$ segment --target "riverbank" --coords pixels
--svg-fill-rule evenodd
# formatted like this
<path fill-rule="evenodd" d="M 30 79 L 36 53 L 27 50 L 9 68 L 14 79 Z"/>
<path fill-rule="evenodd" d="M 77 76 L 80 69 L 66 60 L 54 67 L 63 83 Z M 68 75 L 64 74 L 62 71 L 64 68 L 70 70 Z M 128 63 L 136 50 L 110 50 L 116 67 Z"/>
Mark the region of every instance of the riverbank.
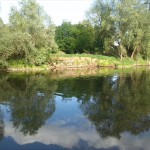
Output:
<path fill-rule="evenodd" d="M 150 60 L 149 62 L 142 59 L 136 60 L 134 60 L 130 58 L 126 58 L 122 59 L 122 60 L 118 58 L 100 55 L 81 54 L 71 55 L 68 54 L 64 55 L 52 55 L 50 60 L 48 63 L 48 64 L 40 66 L 27 66 L 21 62 L 13 61 L 11 61 L 9 67 L 6 69 L 9 71 L 42 71 L 57 70 L 76 69 L 91 68 L 89 69 L 96 68 L 110 68 L 114 69 L 119 68 L 128 68 L 142 66 L 150 66 Z"/>

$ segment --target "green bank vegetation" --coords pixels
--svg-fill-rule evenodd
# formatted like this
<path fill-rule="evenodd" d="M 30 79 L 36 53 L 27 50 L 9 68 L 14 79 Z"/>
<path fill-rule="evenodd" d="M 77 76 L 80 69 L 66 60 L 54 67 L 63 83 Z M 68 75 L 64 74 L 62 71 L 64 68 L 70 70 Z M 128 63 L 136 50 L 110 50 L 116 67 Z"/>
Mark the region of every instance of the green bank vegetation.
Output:
<path fill-rule="evenodd" d="M 18 8 L 12 6 L 9 16 L 9 24 L 4 24 L 2 19 L 0 19 L 0 68 L 11 69 L 19 68 L 38 69 L 62 68 L 66 67 L 68 68 L 97 67 L 107 66 L 112 67 L 123 67 L 141 65 L 149 65 L 150 49 L 150 12 L 147 6 L 149 5 L 149 1 L 145 0 L 95 0 L 93 4 L 86 14 L 86 19 L 77 24 L 72 24 L 69 22 L 64 21 L 60 26 L 56 26 L 40 5 L 34 0 L 20 0 Z"/>

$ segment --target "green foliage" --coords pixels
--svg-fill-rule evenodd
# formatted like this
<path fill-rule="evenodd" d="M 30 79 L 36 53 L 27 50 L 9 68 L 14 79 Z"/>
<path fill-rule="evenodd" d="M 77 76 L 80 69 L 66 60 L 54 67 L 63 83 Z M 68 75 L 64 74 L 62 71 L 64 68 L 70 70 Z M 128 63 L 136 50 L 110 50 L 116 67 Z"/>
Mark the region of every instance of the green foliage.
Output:
<path fill-rule="evenodd" d="M 112 15 L 113 7 L 113 3 L 108 3 L 107 1 L 105 2 L 101 0 L 96 0 L 90 9 L 87 13 L 87 17 L 91 23 L 94 27 L 95 31 L 95 48 L 97 48 L 102 54 L 105 53 L 109 53 L 110 49 L 111 51 L 111 46 L 113 41 L 113 37 L 115 30 L 115 25 L 114 20 Z"/>
<path fill-rule="evenodd" d="M 57 45 L 54 38 L 55 36 L 55 27 L 52 22 L 50 18 L 45 12 L 39 4 L 34 0 L 21 0 L 19 3 L 19 9 L 12 7 L 11 10 L 9 18 L 9 26 L 7 25 L 3 25 L 2 21 L 0 21 L 0 29 L 1 27 L 0 34 L 0 54 L 1 56 L 0 61 L 1 67 L 7 65 L 5 65 L 9 59 L 25 59 L 25 63 L 28 65 L 41 65 L 45 63 L 46 63 L 48 55 L 51 53 L 57 52 Z"/>
<path fill-rule="evenodd" d="M 143 5 L 140 1 L 136 0 L 126 0 L 124 1 L 119 1 L 116 8 L 117 13 L 116 18 L 116 23 L 118 26 L 118 35 L 122 40 L 122 45 L 125 47 L 128 54 L 130 56 L 133 58 L 136 58 L 137 56 L 137 55 L 141 54 L 145 51 L 148 51 L 147 44 L 148 46 L 148 42 L 147 39 L 150 32 L 149 25 L 147 24 L 150 24 L 149 19 L 148 19 L 150 14 L 143 6 Z"/>
<path fill-rule="evenodd" d="M 7 60 L 10 55 L 11 55 L 13 50 L 12 51 L 11 35 L 8 29 L 8 27 L 3 24 L 1 24 L 0 29 L 0 68 L 4 68 L 8 66 Z"/>
<path fill-rule="evenodd" d="M 68 54 L 74 53 L 74 52 L 76 45 L 75 41 L 76 33 L 76 28 L 69 22 L 63 22 L 62 25 L 57 27 L 56 30 L 56 36 L 55 38 L 60 50 L 66 53 L 70 53 Z"/>
<path fill-rule="evenodd" d="M 69 22 L 63 22 L 62 25 L 57 27 L 56 32 L 56 41 L 58 45 L 60 50 L 68 54 L 81 53 L 94 53 L 93 49 L 94 37 L 94 29 L 88 21 L 84 21 L 81 23 L 73 25 Z"/>
<path fill-rule="evenodd" d="M 50 17 L 46 13 L 40 5 L 34 0 L 20 0 L 18 8 L 12 6 L 9 17 L 9 23 L 5 25 L 0 17 L 0 68 L 8 68 L 10 60 L 24 60 L 24 65 L 39 66 L 50 63 L 50 55 L 54 53 L 59 53 L 57 48 L 64 53 L 71 54 L 80 53 L 92 54 L 96 54 L 111 55 L 116 57 L 120 57 L 121 59 L 130 57 L 133 59 L 138 60 L 139 58 L 145 59 L 149 61 L 150 55 L 150 12 L 144 5 L 143 1 L 137 0 L 105 0 L 95 0 L 95 1 L 87 13 L 87 19 L 77 24 L 72 24 L 69 22 L 63 22 L 60 26 L 56 27 L 56 32 L 55 30 L 55 26 L 52 22 Z M 114 46 L 114 42 L 120 40 L 119 46 Z"/>
<path fill-rule="evenodd" d="M 35 56 L 33 61 L 33 65 L 34 64 L 38 66 L 45 64 L 46 64 L 47 60 L 48 62 L 49 55 L 47 50 L 43 48 L 41 49 L 35 49 L 35 53 L 34 57 Z"/>
<path fill-rule="evenodd" d="M 84 21 L 80 23 L 75 26 L 77 31 L 76 38 L 76 48 L 75 52 L 78 53 L 93 53 L 96 52 L 92 49 L 94 49 L 93 45 L 94 46 L 95 33 L 94 29 L 90 23 L 91 22 L 89 22 L 85 20 Z"/>
<path fill-rule="evenodd" d="M 107 54 L 111 54 L 115 52 L 112 51 L 117 51 L 117 56 L 120 56 L 120 58 L 125 57 L 128 55 L 132 58 L 136 59 L 139 54 L 144 58 L 149 57 L 149 47 L 150 29 L 150 25 L 149 27 L 150 21 L 150 14 L 149 10 L 146 9 L 143 2 L 138 0 L 128 0 L 110 1 L 96 0 L 89 11 L 87 12 L 87 16 L 91 23 L 95 28 L 95 47 L 103 52 Z M 119 47 L 114 49 L 112 48 L 114 41 L 119 40 L 120 38 L 121 42 Z"/>

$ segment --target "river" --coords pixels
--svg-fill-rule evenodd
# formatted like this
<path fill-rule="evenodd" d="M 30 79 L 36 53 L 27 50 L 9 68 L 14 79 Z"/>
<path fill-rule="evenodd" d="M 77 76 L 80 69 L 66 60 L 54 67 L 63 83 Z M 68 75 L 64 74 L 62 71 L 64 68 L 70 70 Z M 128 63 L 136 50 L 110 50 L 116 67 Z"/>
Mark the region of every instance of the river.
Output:
<path fill-rule="evenodd" d="M 112 69 L 96 71 L 79 71 L 76 75 L 75 70 L 68 73 L 59 72 L 39 73 L 0 73 L 0 149 L 5 150 L 85 150 L 149 150 L 150 146 L 150 69 L 145 68 L 143 69 L 131 69 L 127 71 L 121 70 L 116 70 L 110 71 Z"/>

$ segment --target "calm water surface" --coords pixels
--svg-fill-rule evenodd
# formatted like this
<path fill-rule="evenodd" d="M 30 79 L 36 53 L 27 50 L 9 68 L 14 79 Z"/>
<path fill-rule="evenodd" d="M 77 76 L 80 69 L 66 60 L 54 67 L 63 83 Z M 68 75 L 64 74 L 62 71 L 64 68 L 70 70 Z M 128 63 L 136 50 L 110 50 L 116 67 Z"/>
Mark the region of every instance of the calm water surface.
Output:
<path fill-rule="evenodd" d="M 39 73 L 34 74 L 12 73 L 0 73 L 0 150 L 82 150 L 150 150 L 150 70 L 143 69 L 145 70 L 135 70 L 125 73 L 119 70 L 107 75 L 100 74 L 89 76 L 59 77 L 57 73 L 52 75 L 49 73 L 45 74 Z"/>

